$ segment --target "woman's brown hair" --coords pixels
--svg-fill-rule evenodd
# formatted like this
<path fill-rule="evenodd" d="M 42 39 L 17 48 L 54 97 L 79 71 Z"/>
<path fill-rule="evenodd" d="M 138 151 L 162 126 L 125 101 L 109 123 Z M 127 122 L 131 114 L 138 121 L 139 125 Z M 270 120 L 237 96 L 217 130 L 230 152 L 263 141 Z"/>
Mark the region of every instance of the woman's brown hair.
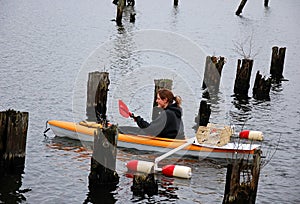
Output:
<path fill-rule="evenodd" d="M 171 104 L 175 101 L 175 102 L 179 108 L 182 102 L 182 100 L 180 96 L 174 96 L 174 94 L 169 89 L 163 88 L 161 89 L 159 89 L 157 93 L 162 100 L 167 99 L 168 103 Z"/>

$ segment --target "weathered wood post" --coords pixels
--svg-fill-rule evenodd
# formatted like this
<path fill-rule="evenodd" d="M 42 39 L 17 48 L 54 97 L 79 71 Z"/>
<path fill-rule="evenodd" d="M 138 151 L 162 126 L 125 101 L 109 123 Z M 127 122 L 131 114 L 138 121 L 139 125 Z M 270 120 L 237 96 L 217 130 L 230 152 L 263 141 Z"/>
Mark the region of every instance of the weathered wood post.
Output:
<path fill-rule="evenodd" d="M 271 78 L 277 82 L 278 82 L 284 78 L 283 75 L 284 61 L 285 57 L 286 47 L 279 48 L 276 46 L 275 45 L 272 49 L 272 54 L 270 70 Z"/>
<path fill-rule="evenodd" d="M 86 112 L 87 120 L 91 121 L 95 121 L 97 120 L 95 112 L 96 106 L 95 99 L 96 93 L 99 83 L 101 77 L 101 73 L 97 71 L 96 71 L 88 74 L 87 93 Z"/>
<path fill-rule="evenodd" d="M 235 14 L 238 15 L 240 15 L 241 14 L 244 7 L 247 1 L 248 0 L 242 0 Z"/>
<path fill-rule="evenodd" d="M 261 150 L 256 150 L 253 156 L 253 160 L 251 165 L 249 165 L 241 159 L 242 160 L 233 160 L 233 163 L 227 165 L 227 169 L 225 189 L 224 193 L 223 204 L 231 204 L 242 203 L 255 204 L 256 197 L 259 178 L 261 161 Z M 241 175 L 242 172 L 242 177 Z"/>
<path fill-rule="evenodd" d="M 126 0 L 119 0 L 118 3 L 117 7 L 117 11 L 116 22 L 118 26 L 121 26 L 122 24 L 122 20 L 123 10 L 125 6 L 126 2 Z"/>
<path fill-rule="evenodd" d="M 96 193 L 103 190 L 107 191 L 115 189 L 119 181 L 119 177 L 115 169 L 116 165 L 117 143 L 117 139 L 118 135 L 117 126 L 113 125 L 108 126 L 106 116 L 106 112 L 107 94 L 109 82 L 108 73 L 105 72 L 101 74 L 103 76 L 99 82 L 97 91 L 96 92 L 95 101 L 98 112 L 100 119 L 100 123 L 102 126 L 102 128 L 97 128 L 94 134 L 94 141 L 93 154 L 91 160 L 91 170 L 89 176 L 89 190 L 93 196 L 93 192 Z"/>
<path fill-rule="evenodd" d="M 217 93 L 219 89 L 220 81 L 221 76 L 223 67 L 225 63 L 225 59 L 224 57 L 220 57 L 218 58 L 214 56 L 210 57 L 211 56 L 207 56 L 206 59 L 205 68 L 204 77 L 202 85 L 202 89 L 204 89 L 208 88 L 207 93 L 202 95 L 206 98 L 210 98 L 209 94 L 212 93 Z"/>
<path fill-rule="evenodd" d="M 136 13 L 132 12 L 134 13 L 130 13 L 130 22 L 133 23 L 135 22 L 135 19 Z"/>
<path fill-rule="evenodd" d="M 253 90 L 253 98 L 260 100 L 270 100 L 270 96 L 269 94 L 271 87 L 271 78 L 266 78 L 268 79 L 263 78 L 259 71 L 257 71 L 254 85 Z"/>
<path fill-rule="evenodd" d="M 269 0 L 264 0 L 264 5 L 266 8 L 267 6 L 268 8 Z"/>
<path fill-rule="evenodd" d="M 26 144 L 28 125 L 29 112 L 21 112 L 13 110 L 8 110 L 6 111 L 0 112 L 0 176 L 7 174 L 19 174 L 23 173 L 25 164 Z"/>
<path fill-rule="evenodd" d="M 154 92 L 153 110 L 152 113 L 152 120 L 154 120 L 158 115 L 161 110 L 157 106 L 156 100 L 157 98 L 157 94 L 158 90 L 162 88 L 166 88 L 170 90 L 172 90 L 172 87 L 173 81 L 169 79 L 156 79 L 158 80 L 154 80 L 155 85 Z"/>
<path fill-rule="evenodd" d="M 251 171 L 252 179 L 250 185 L 250 192 L 249 199 L 250 203 L 251 203 L 255 204 L 257 193 L 259 179 L 261 166 L 261 157 L 262 151 L 260 150 L 255 150 L 253 161 L 252 169 Z"/>
<path fill-rule="evenodd" d="M 106 114 L 107 109 L 106 105 L 107 101 L 107 97 L 108 87 L 110 83 L 109 77 L 109 73 L 105 72 L 101 72 L 99 76 L 100 76 L 99 80 L 100 80 L 98 84 L 94 99 L 95 101 L 95 112 L 97 120 L 98 123 L 102 123 L 107 121 Z"/>
<path fill-rule="evenodd" d="M 127 6 L 132 6 L 133 8 L 135 4 L 135 0 L 127 0 Z"/>
<path fill-rule="evenodd" d="M 234 91 L 235 95 L 239 98 L 248 98 L 248 92 L 250 85 L 250 81 L 252 68 L 253 64 L 253 60 L 249 59 L 243 59 L 242 62 L 239 58 L 238 62 L 236 76 L 234 87 Z"/>
<path fill-rule="evenodd" d="M 158 193 L 158 184 L 156 180 L 155 181 L 154 173 L 149 173 L 151 174 L 138 174 L 134 175 L 133 180 L 133 185 L 131 186 L 131 190 L 133 193 L 133 195 L 139 196 L 143 197 L 146 193 L 149 196 L 157 195 Z"/>
<path fill-rule="evenodd" d="M 179 0 L 174 0 L 174 5 L 175 7 L 179 5 L 178 4 Z"/>
<path fill-rule="evenodd" d="M 119 181 L 119 176 L 115 170 L 116 166 L 117 142 L 117 137 L 118 133 L 116 125 L 112 125 L 108 127 L 98 128 L 94 135 L 94 143 L 93 154 L 91 160 L 91 168 L 89 176 L 89 185 L 90 191 L 98 190 L 103 189 L 114 189 Z"/>
<path fill-rule="evenodd" d="M 199 117 L 198 126 L 207 126 L 207 125 L 209 122 L 209 120 L 211 112 L 211 107 L 210 109 L 211 104 L 207 103 L 207 101 L 205 100 L 201 100 L 198 114 Z M 197 128 L 198 130 L 198 127 Z"/>

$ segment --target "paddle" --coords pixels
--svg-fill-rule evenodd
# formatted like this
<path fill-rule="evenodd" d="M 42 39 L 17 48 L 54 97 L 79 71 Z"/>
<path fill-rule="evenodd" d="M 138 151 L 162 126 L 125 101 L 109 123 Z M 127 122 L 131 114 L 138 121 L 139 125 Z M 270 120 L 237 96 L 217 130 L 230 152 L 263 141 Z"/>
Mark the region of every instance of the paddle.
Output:
<path fill-rule="evenodd" d="M 118 101 L 119 107 L 119 112 L 123 117 L 128 118 L 130 116 L 132 116 L 132 114 L 129 110 L 126 104 L 121 100 Z"/>

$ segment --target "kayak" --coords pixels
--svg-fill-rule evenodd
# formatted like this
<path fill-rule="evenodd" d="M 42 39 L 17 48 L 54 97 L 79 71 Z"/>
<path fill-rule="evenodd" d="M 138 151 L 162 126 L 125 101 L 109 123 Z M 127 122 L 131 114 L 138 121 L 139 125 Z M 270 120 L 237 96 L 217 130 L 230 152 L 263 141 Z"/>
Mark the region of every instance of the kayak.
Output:
<path fill-rule="evenodd" d="M 207 144 L 200 144 L 195 136 L 195 141 L 190 145 L 175 153 L 178 155 L 198 157 L 201 158 L 226 159 L 242 159 L 252 160 L 255 150 L 260 149 L 260 145 L 258 144 L 241 143 L 229 142 L 222 146 L 213 145 Z M 186 140 L 173 139 L 154 137 L 156 136 L 139 135 L 119 133 L 117 145 L 120 147 L 133 148 L 138 150 L 149 151 L 156 151 L 165 153 L 177 147 L 186 143 Z M 102 125 L 98 124 L 89 122 L 80 122 L 80 123 L 64 121 L 54 120 L 47 121 L 47 122 L 55 136 L 64 137 L 76 140 L 87 142 L 93 142 L 95 131 Z"/>

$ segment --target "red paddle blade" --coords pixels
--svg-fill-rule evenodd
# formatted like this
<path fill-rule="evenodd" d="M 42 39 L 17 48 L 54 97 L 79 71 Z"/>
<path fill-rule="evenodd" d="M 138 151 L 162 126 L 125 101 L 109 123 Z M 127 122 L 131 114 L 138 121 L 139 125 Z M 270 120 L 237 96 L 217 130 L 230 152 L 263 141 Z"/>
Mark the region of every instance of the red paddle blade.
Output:
<path fill-rule="evenodd" d="M 129 110 L 126 104 L 121 100 L 118 101 L 119 105 L 119 112 L 123 117 L 127 118 L 131 115 L 130 114 Z"/>

